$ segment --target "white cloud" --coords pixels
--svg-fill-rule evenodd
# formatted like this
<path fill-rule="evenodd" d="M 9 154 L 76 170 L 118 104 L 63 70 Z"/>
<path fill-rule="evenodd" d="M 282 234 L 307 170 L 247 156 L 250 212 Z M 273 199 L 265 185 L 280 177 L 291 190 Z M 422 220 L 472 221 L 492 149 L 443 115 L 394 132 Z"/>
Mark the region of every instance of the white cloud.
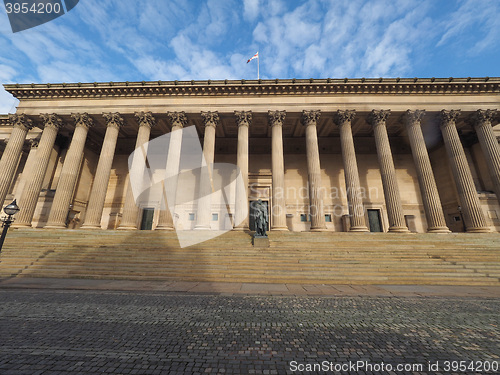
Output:
<path fill-rule="evenodd" d="M 20 33 L 0 33 L 0 64 L 5 72 L 0 75 L 0 82 L 40 82 L 131 80 L 251 79 L 256 76 L 256 61 L 246 65 L 246 60 L 259 50 L 261 78 L 416 76 L 417 64 L 431 65 L 435 46 L 445 51 L 463 50 L 472 56 L 497 48 L 500 41 L 500 4 L 497 0 L 462 0 L 453 9 L 431 0 L 246 0 L 242 1 L 232 0 L 87 0 L 81 2 L 72 12 L 54 21 Z"/>
<path fill-rule="evenodd" d="M 259 15 L 260 9 L 260 0 L 244 0 L 244 18 L 249 21 L 253 21 L 256 20 Z"/>
<path fill-rule="evenodd" d="M 253 36 L 256 41 L 264 45 L 263 54 L 268 59 L 260 61 L 264 66 L 263 72 L 270 77 L 290 77 L 290 73 L 299 78 L 335 76 L 334 77 L 405 75 L 412 69 L 412 56 L 427 38 L 432 29 L 428 27 L 426 13 L 430 2 L 409 0 L 395 2 L 387 0 L 372 1 L 352 0 L 341 0 L 333 2 L 309 0 L 299 7 L 279 15 L 261 20 L 254 29 Z"/>
<path fill-rule="evenodd" d="M 500 13 L 500 3 L 496 0 L 484 0 L 480 1 L 474 0 L 465 0 L 461 5 L 443 24 L 445 31 L 437 44 L 438 48 L 448 44 L 470 44 L 469 53 L 476 55 L 489 47 L 498 47 L 500 43 L 500 19 L 498 16 Z"/>

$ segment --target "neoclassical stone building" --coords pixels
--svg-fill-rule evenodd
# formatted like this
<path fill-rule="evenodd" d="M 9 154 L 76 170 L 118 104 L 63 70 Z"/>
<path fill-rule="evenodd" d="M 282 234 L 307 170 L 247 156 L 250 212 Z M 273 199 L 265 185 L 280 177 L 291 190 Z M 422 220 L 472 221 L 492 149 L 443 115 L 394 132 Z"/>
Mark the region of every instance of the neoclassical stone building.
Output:
<path fill-rule="evenodd" d="M 0 164 L 0 200 L 5 204 L 16 198 L 21 209 L 14 224 L 19 227 L 113 229 L 172 229 L 174 220 L 168 210 L 161 210 L 161 202 L 143 204 L 135 200 L 128 182 L 128 157 L 136 148 L 157 137 L 192 125 L 196 127 L 207 163 L 231 163 L 239 166 L 247 193 L 236 197 L 236 204 L 228 208 L 228 217 L 220 217 L 218 209 L 208 202 L 184 207 L 174 215 L 183 228 L 218 229 L 218 222 L 241 223 L 233 229 L 244 229 L 253 225 L 245 210 L 253 200 L 261 199 L 268 205 L 271 230 L 309 231 L 456 232 L 475 232 L 500 231 L 500 158 L 498 116 L 496 109 L 500 107 L 500 78 L 382 79 L 353 79 L 181 81 L 38 84 L 5 84 L 6 90 L 20 100 L 16 113 L 0 116 L 1 159 Z M 173 138 L 169 152 L 175 153 L 175 136 Z"/>

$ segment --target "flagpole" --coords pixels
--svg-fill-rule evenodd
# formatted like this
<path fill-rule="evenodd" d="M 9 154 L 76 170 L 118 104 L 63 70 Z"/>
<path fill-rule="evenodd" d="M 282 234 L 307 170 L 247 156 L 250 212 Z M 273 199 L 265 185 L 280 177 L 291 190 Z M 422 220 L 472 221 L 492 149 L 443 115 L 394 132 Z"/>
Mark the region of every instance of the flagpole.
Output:
<path fill-rule="evenodd" d="M 260 58 L 259 56 L 257 57 L 258 63 L 258 81 L 260 78 Z"/>

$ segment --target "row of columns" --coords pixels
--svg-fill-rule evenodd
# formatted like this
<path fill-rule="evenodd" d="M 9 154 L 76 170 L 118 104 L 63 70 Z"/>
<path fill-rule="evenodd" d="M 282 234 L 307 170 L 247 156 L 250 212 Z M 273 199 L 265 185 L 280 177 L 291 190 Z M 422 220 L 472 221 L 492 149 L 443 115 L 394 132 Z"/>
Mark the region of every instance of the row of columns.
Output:
<path fill-rule="evenodd" d="M 461 112 L 457 110 L 442 110 L 440 114 L 440 127 L 464 215 L 467 232 L 489 232 L 469 167 L 456 127 L 456 120 Z M 402 118 L 407 130 L 420 188 L 429 232 L 448 232 L 437 188 L 421 128 L 421 120 L 426 112 L 421 110 L 408 110 Z M 46 227 L 53 228 L 65 228 L 67 213 L 74 193 L 88 130 L 94 123 L 87 113 L 71 115 L 75 121 L 75 131 L 63 166 Z M 389 222 L 389 232 L 407 232 L 391 149 L 386 127 L 389 110 L 373 110 L 366 119 L 373 127 Z M 338 110 L 333 119 L 339 128 L 349 213 L 352 231 L 369 231 L 366 225 L 351 125 L 356 114 L 353 110 Z M 42 114 L 44 128 L 39 143 L 36 160 L 18 203 L 22 209 L 18 217 L 16 226 L 30 226 L 57 133 L 62 126 L 62 120 L 55 114 Z M 90 196 L 83 228 L 93 229 L 101 227 L 101 219 L 119 130 L 123 125 L 123 118 L 117 113 L 104 113 L 107 127 Z M 305 128 L 311 222 L 311 230 L 316 231 L 325 229 L 319 153 L 316 125 L 321 111 L 303 111 L 301 121 Z M 268 111 L 268 119 L 272 134 L 272 176 L 273 230 L 287 230 L 286 219 L 283 143 L 282 128 L 286 115 L 286 111 Z M 467 119 L 474 126 L 492 178 L 496 195 L 500 199 L 500 149 L 490 124 L 497 113 L 493 110 L 478 110 Z M 25 114 L 11 115 L 11 122 L 14 126 L 11 136 L 0 161 L 0 201 L 4 200 L 12 180 L 27 132 L 34 126 L 32 122 Z M 251 111 L 235 112 L 238 126 L 238 144 L 237 161 L 246 189 L 236 189 L 244 194 L 236 198 L 235 222 L 240 223 L 236 229 L 248 228 L 248 217 L 244 217 L 248 200 L 248 131 L 252 118 Z M 172 128 L 166 174 L 166 179 L 178 174 L 182 132 L 178 132 L 188 123 L 184 112 L 168 112 Z M 205 126 L 203 152 L 207 167 L 201 177 L 209 182 L 215 151 L 215 130 L 220 120 L 217 112 L 202 112 Z M 119 229 L 136 229 L 139 211 L 129 185 L 126 195 L 123 217 Z M 151 127 L 156 123 L 151 113 L 135 113 L 139 124 L 136 147 L 141 147 L 145 156 L 144 144 L 149 141 Z M 210 219 L 210 191 L 200 191 L 196 229 L 209 229 Z M 173 229 L 173 222 L 165 197 L 164 208 L 161 212 L 157 229 Z M 210 187 L 210 183 L 200 183 L 201 188 Z M 171 186 L 163 191 L 176 191 Z"/>

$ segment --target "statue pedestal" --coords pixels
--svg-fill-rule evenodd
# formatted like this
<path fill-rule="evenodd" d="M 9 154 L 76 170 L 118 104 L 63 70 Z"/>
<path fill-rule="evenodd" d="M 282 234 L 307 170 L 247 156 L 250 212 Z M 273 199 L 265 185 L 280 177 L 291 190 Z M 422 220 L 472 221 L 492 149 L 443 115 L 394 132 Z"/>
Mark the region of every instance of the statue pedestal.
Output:
<path fill-rule="evenodd" d="M 256 247 L 260 247 L 267 248 L 270 246 L 269 243 L 269 238 L 266 236 L 253 236 L 252 241 L 253 246 Z"/>

